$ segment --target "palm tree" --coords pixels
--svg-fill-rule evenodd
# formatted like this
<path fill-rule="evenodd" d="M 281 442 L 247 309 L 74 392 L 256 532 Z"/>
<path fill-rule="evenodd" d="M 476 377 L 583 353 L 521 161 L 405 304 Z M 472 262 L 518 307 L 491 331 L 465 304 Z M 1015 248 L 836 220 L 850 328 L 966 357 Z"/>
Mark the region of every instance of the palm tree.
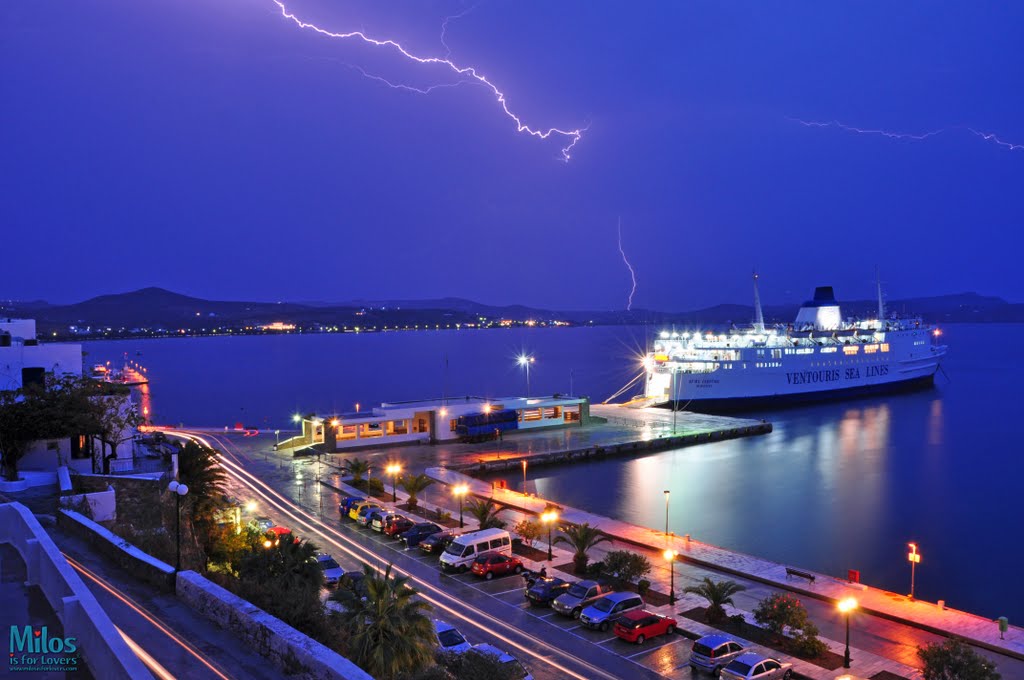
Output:
<path fill-rule="evenodd" d="M 344 463 L 344 469 L 347 474 L 351 475 L 355 485 L 358 486 L 361 481 L 364 474 L 370 476 L 372 469 L 370 462 L 367 460 L 362 460 L 358 458 L 354 458 Z"/>
<path fill-rule="evenodd" d="M 350 658 L 374 677 L 388 680 L 420 670 L 432 662 L 436 643 L 433 624 L 427 614 L 433 608 L 429 603 L 414 597 L 419 592 L 407 584 L 409 577 L 393 575 L 390 563 L 384 573 L 379 574 L 367 564 L 363 569 L 367 597 L 361 597 L 352 590 L 340 589 L 334 592 L 330 599 L 342 605 L 343 611 L 333 613 L 348 637 L 347 646 Z"/>
<path fill-rule="evenodd" d="M 491 528 L 504 528 L 506 523 L 497 516 L 504 507 L 496 503 L 490 499 L 479 499 L 473 498 L 467 504 L 466 509 L 469 514 L 478 521 L 480 530 Z"/>
<path fill-rule="evenodd" d="M 691 593 L 702 597 L 707 600 L 709 604 L 706 611 L 706 619 L 708 623 L 714 623 L 723 620 L 725 616 L 724 604 L 734 605 L 732 595 L 746 590 L 746 587 L 730 580 L 714 581 L 706 576 L 699 585 L 689 586 L 683 589 L 683 593 Z"/>
<path fill-rule="evenodd" d="M 554 544 L 565 543 L 574 550 L 574 567 L 575 573 L 585 573 L 589 559 L 588 551 L 600 543 L 612 540 L 596 527 L 591 527 L 588 522 L 577 525 L 570 525 L 562 529 L 562 533 L 554 539 Z"/>
<path fill-rule="evenodd" d="M 192 509 L 191 516 L 194 523 L 202 523 L 212 521 L 217 510 L 225 505 L 226 482 L 227 476 L 218 461 L 219 452 L 211 448 L 190 440 L 178 451 L 178 481 L 188 486 L 187 499 Z"/>
<path fill-rule="evenodd" d="M 403 489 L 408 495 L 408 505 L 410 510 L 415 508 L 418 502 L 417 495 L 435 482 L 424 473 L 420 473 L 415 476 L 409 475 L 403 475 L 401 479 L 401 485 Z"/>

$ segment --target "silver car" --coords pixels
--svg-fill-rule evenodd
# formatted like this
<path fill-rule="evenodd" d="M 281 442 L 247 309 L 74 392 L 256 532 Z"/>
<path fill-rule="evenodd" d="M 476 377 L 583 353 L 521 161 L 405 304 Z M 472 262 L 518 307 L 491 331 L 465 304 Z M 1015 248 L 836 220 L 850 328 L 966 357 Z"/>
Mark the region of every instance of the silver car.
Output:
<path fill-rule="evenodd" d="M 705 636 L 693 642 L 690 663 L 694 670 L 703 671 L 716 674 L 738 656 L 745 651 L 742 645 L 726 635 L 716 634 Z"/>
<path fill-rule="evenodd" d="M 612 587 L 590 580 L 585 580 L 574 584 L 564 593 L 555 599 L 552 603 L 552 608 L 560 614 L 579 618 L 582 610 L 597 600 L 611 593 Z"/>
<path fill-rule="evenodd" d="M 644 607 L 644 601 L 640 595 L 629 592 L 621 592 L 610 594 L 599 599 L 590 606 L 584 609 L 580 615 L 579 621 L 588 628 L 598 629 L 603 632 L 609 629 L 614 621 L 627 612 Z"/>
<path fill-rule="evenodd" d="M 726 680 L 774 680 L 783 679 L 787 680 L 792 677 L 791 663 L 781 662 L 773 658 L 754 653 L 745 653 L 738 656 L 725 667 L 719 677 Z"/>

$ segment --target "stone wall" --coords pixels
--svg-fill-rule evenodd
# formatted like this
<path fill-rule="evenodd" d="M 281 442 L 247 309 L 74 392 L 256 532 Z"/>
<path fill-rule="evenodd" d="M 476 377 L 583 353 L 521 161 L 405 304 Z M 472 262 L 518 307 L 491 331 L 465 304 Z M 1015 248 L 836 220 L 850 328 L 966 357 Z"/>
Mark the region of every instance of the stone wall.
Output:
<path fill-rule="evenodd" d="M 93 521 L 74 511 L 63 509 L 57 513 L 57 524 L 67 532 L 87 541 L 92 548 L 139 578 L 157 587 L 169 592 L 174 590 L 174 568 L 142 551 Z"/>
<path fill-rule="evenodd" d="M 211 621 L 235 634 L 287 676 L 305 680 L 373 680 L 371 676 L 347 659 L 241 598 L 192 571 L 184 571 L 177 574 L 177 597 Z"/>

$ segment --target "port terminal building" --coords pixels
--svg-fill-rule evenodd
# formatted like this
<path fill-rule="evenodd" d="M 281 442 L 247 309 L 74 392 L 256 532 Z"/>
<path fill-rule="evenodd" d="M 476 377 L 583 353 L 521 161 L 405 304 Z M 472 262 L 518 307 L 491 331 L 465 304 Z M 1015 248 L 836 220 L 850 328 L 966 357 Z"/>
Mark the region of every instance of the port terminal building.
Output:
<path fill-rule="evenodd" d="M 493 398 L 470 396 L 385 403 L 371 410 L 327 416 L 312 414 L 301 416 L 302 434 L 277 444 L 278 449 L 296 449 L 314 447 L 323 452 L 333 452 L 406 443 L 432 443 L 458 441 L 456 429 L 460 417 L 502 411 L 516 411 L 516 430 L 533 430 L 539 428 L 567 427 L 585 425 L 590 418 L 588 397 L 549 396 Z"/>

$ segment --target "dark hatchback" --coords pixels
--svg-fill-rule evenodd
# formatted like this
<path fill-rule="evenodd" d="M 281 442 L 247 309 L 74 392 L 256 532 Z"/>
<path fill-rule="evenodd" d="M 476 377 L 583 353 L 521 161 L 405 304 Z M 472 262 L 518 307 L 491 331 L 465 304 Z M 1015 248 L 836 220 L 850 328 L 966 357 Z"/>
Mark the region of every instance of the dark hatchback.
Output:
<path fill-rule="evenodd" d="M 436 534 L 442 531 L 441 527 L 433 523 L 426 522 L 416 524 L 400 535 L 400 539 L 405 543 L 407 549 L 420 545 L 421 541 L 432 535 Z"/>
<path fill-rule="evenodd" d="M 341 502 L 339 506 L 339 511 L 342 516 L 347 516 L 353 505 L 366 500 L 364 497 L 352 496 L 346 496 Z"/>
<path fill-rule="evenodd" d="M 539 578 L 532 583 L 526 590 L 525 596 L 529 601 L 532 606 L 550 606 L 551 602 L 560 595 L 567 591 L 572 584 L 569 582 L 559 578 L 550 577 L 548 578 Z"/>
<path fill-rule="evenodd" d="M 424 553 L 440 555 L 445 549 L 454 539 L 458 535 L 453 532 L 447 531 L 432 534 L 421 540 L 418 545 Z"/>

